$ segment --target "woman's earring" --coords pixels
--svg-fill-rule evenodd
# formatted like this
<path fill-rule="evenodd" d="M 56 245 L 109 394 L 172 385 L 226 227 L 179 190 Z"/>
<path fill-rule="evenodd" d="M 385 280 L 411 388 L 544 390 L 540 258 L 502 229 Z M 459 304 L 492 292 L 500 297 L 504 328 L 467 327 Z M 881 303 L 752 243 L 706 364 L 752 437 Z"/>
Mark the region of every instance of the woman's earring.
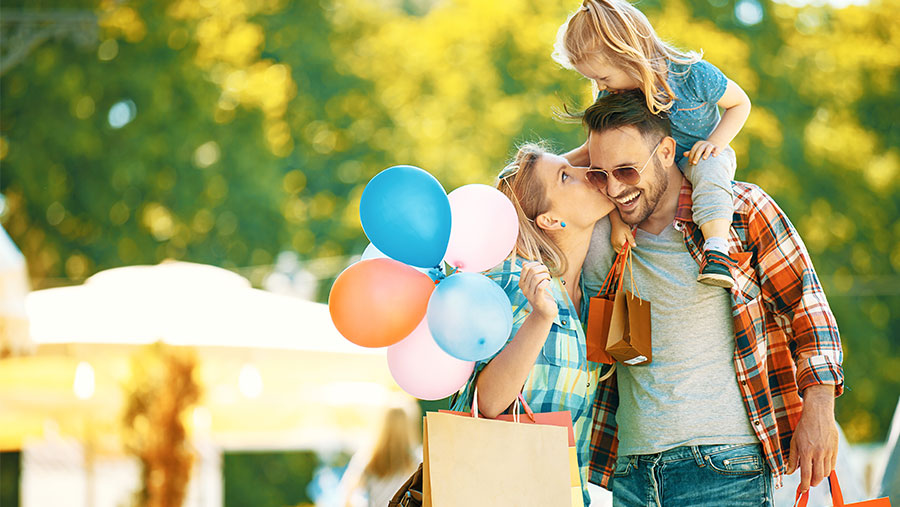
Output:
<path fill-rule="evenodd" d="M 565 228 L 566 227 L 566 223 L 565 222 L 561 222 L 561 227 Z"/>

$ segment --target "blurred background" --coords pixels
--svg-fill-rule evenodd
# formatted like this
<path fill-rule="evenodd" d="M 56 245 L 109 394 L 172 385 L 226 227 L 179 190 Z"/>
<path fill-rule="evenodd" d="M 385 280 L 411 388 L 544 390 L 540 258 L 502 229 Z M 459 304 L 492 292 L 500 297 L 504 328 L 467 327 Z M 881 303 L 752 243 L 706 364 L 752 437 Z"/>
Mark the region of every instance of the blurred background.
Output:
<path fill-rule="evenodd" d="M 0 505 L 346 505 L 340 480 L 352 457 L 375 445 L 384 413 L 401 406 L 416 426 L 421 411 L 445 407 L 446 402 L 418 403 L 395 387 L 381 352 L 354 347 L 335 333 L 324 304 L 331 282 L 368 245 L 357 215 L 360 195 L 369 178 L 388 166 L 407 162 L 432 172 L 449 191 L 465 183 L 490 183 L 520 142 L 544 138 L 562 152 L 584 142 L 581 127 L 553 120 L 554 109 L 584 107 L 590 103 L 590 83 L 549 58 L 557 28 L 578 5 L 576 1 L 320 0 L 3 1 L 0 14 L 0 225 L 0 333 Z M 844 435 L 848 487 L 873 496 L 900 473 L 888 460 L 900 430 L 895 414 L 900 393 L 900 90 L 900 0 L 644 0 L 639 5 L 661 35 L 679 47 L 698 50 L 746 90 L 755 107 L 735 142 L 739 179 L 759 184 L 779 202 L 806 241 L 841 329 L 847 390 L 835 406 Z"/>

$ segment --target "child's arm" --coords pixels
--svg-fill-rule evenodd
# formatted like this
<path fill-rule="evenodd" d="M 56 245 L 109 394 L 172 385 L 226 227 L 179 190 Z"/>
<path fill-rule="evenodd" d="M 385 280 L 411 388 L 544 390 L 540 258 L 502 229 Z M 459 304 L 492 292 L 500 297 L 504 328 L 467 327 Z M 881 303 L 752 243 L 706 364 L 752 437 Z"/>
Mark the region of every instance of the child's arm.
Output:
<path fill-rule="evenodd" d="M 621 252 L 627 242 L 632 247 L 637 247 L 632 232 L 631 227 L 625 224 L 617 210 L 613 210 L 609 215 L 611 227 L 610 241 L 616 253 L 621 253 Z"/>
<path fill-rule="evenodd" d="M 720 122 L 710 135 L 706 141 L 699 141 L 692 147 L 691 151 L 684 154 L 692 165 L 703 159 L 707 159 L 711 156 L 717 156 L 720 151 L 730 144 L 739 132 L 748 118 L 751 108 L 751 103 L 749 98 L 739 85 L 729 79 L 724 94 L 716 104 L 724 109 Z"/>
<path fill-rule="evenodd" d="M 588 146 L 588 141 L 586 140 L 584 144 L 562 155 L 573 167 L 590 167 L 590 160 Z"/>

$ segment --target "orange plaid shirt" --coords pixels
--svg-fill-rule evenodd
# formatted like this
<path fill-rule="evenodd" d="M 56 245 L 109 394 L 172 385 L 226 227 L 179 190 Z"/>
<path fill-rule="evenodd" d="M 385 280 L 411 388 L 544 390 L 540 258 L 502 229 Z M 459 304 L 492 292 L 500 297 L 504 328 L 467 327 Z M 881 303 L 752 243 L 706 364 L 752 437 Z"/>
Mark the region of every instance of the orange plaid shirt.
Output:
<path fill-rule="evenodd" d="M 834 385 L 836 397 L 843 392 L 842 352 L 838 328 L 805 246 L 793 225 L 771 197 L 755 185 L 736 181 L 733 185 L 735 209 L 729 241 L 731 254 L 738 266 L 735 275 L 735 287 L 731 290 L 735 337 L 734 364 L 741 394 L 753 429 L 760 441 L 768 464 L 779 488 L 786 470 L 787 455 L 793 433 L 802 411 L 801 392 L 808 386 L 816 384 Z M 594 407 L 593 430 L 591 440 L 590 481 L 607 488 L 614 471 L 618 443 L 615 416 L 618 404 L 617 384 L 614 376 L 599 385 Z M 684 234 L 684 243 L 692 256 L 701 266 L 704 258 L 701 246 L 705 240 L 699 228 L 692 220 L 692 186 L 684 179 L 673 226 Z"/>

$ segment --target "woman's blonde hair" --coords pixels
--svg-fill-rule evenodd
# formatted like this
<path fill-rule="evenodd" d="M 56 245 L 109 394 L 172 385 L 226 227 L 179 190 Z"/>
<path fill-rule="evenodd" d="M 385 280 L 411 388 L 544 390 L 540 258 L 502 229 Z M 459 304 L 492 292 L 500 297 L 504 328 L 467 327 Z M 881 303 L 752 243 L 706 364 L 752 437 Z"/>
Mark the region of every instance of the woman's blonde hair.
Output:
<path fill-rule="evenodd" d="M 574 66 L 595 57 L 602 57 L 616 66 L 620 66 L 631 77 L 641 83 L 640 87 L 646 98 L 648 109 L 655 114 L 669 110 L 677 97 L 667 83 L 667 61 L 688 65 L 695 63 L 702 58 L 702 53 L 680 51 L 660 39 L 643 13 L 626 0 L 584 0 L 581 8 L 571 16 L 560 28 L 554 48 L 553 58 L 564 67 L 575 70 Z"/>
<path fill-rule="evenodd" d="M 407 473 L 412 470 L 413 460 L 413 453 L 410 433 L 410 422 L 406 412 L 400 408 L 392 408 L 386 414 L 379 438 L 373 450 L 373 455 L 363 471 L 363 475 L 383 478 L 393 476 L 400 473 Z"/>
<path fill-rule="evenodd" d="M 496 187 L 513 202 L 517 212 L 519 231 L 514 253 L 522 258 L 543 262 L 553 276 L 559 276 L 567 269 L 567 258 L 545 230 L 537 226 L 535 218 L 549 209 L 550 203 L 544 187 L 535 170 L 538 160 L 549 152 L 546 146 L 540 143 L 529 143 L 521 146 L 514 159 L 500 174 Z"/>

